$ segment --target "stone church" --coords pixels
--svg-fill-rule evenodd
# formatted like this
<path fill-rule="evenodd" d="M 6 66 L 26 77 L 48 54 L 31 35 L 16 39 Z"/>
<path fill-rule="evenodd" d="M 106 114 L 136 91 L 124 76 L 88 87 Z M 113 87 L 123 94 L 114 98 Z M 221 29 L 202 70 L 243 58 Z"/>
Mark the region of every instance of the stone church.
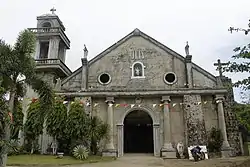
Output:
<path fill-rule="evenodd" d="M 110 125 L 109 140 L 104 143 L 102 149 L 103 156 L 122 156 L 126 153 L 151 153 L 155 156 L 160 156 L 168 158 L 176 158 L 176 144 L 182 142 L 186 148 L 193 145 L 206 145 L 209 130 L 213 127 L 221 129 L 223 136 L 223 141 L 222 152 L 225 156 L 229 154 L 229 150 L 235 154 L 239 153 L 241 149 L 241 140 L 237 128 L 238 124 L 234 113 L 232 113 L 230 106 L 234 100 L 232 90 L 226 89 L 225 85 L 231 84 L 231 80 L 223 75 L 215 76 L 192 62 L 192 57 L 189 52 L 188 43 L 185 48 L 186 55 L 182 56 L 138 29 L 136 29 L 90 60 L 88 58 L 88 52 L 87 47 L 83 44 L 84 50 L 83 54 L 78 56 L 83 65 L 73 72 L 65 65 L 66 50 L 70 48 L 70 41 L 65 32 L 65 28 L 62 22 L 52 9 L 52 14 L 46 14 L 37 17 L 37 27 L 29 29 L 37 34 L 36 51 L 34 55 L 37 72 L 53 86 L 57 94 L 65 95 L 69 103 L 75 99 L 83 100 L 86 105 L 86 111 L 93 115 L 98 116 Z M 46 153 L 46 147 L 50 141 L 45 129 L 43 134 L 40 139 L 43 153 Z M 26 95 L 27 99 L 38 96 L 28 87 Z M 25 115 L 29 104 L 29 100 L 24 100 L 23 105 L 23 111 Z M 221 63 L 217 62 L 219 69 L 221 71 Z"/>

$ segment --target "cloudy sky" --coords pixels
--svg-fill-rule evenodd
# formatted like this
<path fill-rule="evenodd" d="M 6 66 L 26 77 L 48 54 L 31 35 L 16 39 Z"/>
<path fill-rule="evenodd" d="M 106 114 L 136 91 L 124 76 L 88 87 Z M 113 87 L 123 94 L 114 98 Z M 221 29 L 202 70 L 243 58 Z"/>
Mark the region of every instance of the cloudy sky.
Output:
<path fill-rule="evenodd" d="M 66 28 L 66 33 L 71 41 L 71 48 L 67 53 L 66 63 L 73 72 L 77 68 L 82 65 L 80 59 L 83 55 L 83 45 L 86 44 L 89 51 L 89 57 L 92 58 L 117 41 L 132 31 L 137 28 L 184 56 L 184 48 L 187 40 L 189 42 L 190 48 L 190 52 L 193 56 L 193 61 L 214 75 L 218 75 L 213 64 L 219 58 L 223 61 L 228 61 L 233 53 L 232 50 L 236 46 L 244 44 L 250 41 L 250 35 L 245 37 L 244 33 L 235 33 L 231 34 L 226 30 L 231 26 L 247 28 L 250 17 L 250 0 L 173 0 L 41 0 L 0 0 L 0 38 L 11 44 L 15 42 L 18 32 L 26 28 L 36 28 L 36 17 L 46 13 L 50 13 L 50 9 L 54 6 L 57 14 L 63 22 Z M 243 77 L 241 75 L 225 74 L 235 81 Z M 236 100 L 239 100 L 238 90 L 236 92 Z"/>

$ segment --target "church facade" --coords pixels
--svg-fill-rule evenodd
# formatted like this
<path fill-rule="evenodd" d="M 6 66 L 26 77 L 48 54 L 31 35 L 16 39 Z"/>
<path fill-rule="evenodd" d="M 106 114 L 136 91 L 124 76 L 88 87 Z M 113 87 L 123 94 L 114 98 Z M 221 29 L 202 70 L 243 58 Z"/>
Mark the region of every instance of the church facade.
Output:
<path fill-rule="evenodd" d="M 236 129 L 229 129 L 238 125 L 234 115 L 230 109 L 230 104 L 233 100 L 233 95 L 222 85 L 232 82 L 228 78 L 221 76 L 216 77 L 192 62 L 192 57 L 189 53 L 188 43 L 185 49 L 186 55 L 182 56 L 138 29 L 136 29 L 92 59 L 88 61 L 88 51 L 85 45 L 83 56 L 78 56 L 83 65 L 73 72 L 65 65 L 66 50 L 70 48 L 70 42 L 64 31 L 66 30 L 58 16 L 53 13 L 37 17 L 37 28 L 31 28 L 30 30 L 36 33 L 37 38 L 36 51 L 34 57 L 37 63 L 37 71 L 54 87 L 57 94 L 64 95 L 67 97 L 68 104 L 75 99 L 83 100 L 86 105 L 86 110 L 90 115 L 98 116 L 110 125 L 109 140 L 102 143 L 102 151 L 104 156 L 122 156 L 126 153 L 151 153 L 155 156 L 161 156 L 169 158 L 176 158 L 176 144 L 183 143 L 185 147 L 196 145 L 206 145 L 209 131 L 213 127 L 221 129 L 223 136 L 223 142 L 222 151 L 225 156 L 232 150 L 239 150 L 240 146 L 240 137 Z M 43 146 L 42 152 L 46 152 L 45 146 L 50 142 L 45 130 L 41 142 Z M 29 88 L 25 96 L 30 98 L 36 97 L 35 93 Z M 29 102 L 24 100 L 23 106 L 25 114 L 28 107 Z M 228 119 L 230 114 L 233 119 Z"/>

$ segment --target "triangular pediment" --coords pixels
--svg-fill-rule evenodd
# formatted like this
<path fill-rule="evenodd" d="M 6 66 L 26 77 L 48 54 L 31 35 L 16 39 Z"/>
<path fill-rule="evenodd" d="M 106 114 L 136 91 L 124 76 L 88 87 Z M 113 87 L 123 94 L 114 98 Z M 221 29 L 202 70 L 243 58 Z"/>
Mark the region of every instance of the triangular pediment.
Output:
<path fill-rule="evenodd" d="M 103 70 L 103 72 L 107 71 L 108 69 L 97 69 L 93 66 L 101 66 L 106 63 L 107 63 L 107 59 L 105 63 L 103 60 L 106 56 L 111 56 L 113 60 L 115 56 L 114 52 L 118 51 L 116 50 L 121 50 L 121 47 L 127 43 L 131 42 L 134 39 L 140 39 L 142 42 L 150 44 L 150 46 L 156 48 L 155 50 L 160 50 L 161 52 L 160 56 L 169 56 L 169 58 L 174 59 L 179 62 L 176 66 L 175 68 L 183 68 L 182 74 L 180 74 L 182 78 L 184 74 L 185 59 L 186 58 L 181 55 L 164 45 L 153 38 L 144 33 L 137 28 L 133 30 L 133 31 L 105 50 L 89 61 L 88 64 L 90 71 L 88 72 L 96 73 L 101 72 L 101 70 Z M 209 80 L 211 80 L 212 86 L 214 83 L 212 82 L 216 82 L 216 77 L 211 74 L 203 69 L 197 65 L 193 63 L 192 64 L 193 68 L 197 77 L 201 77 L 203 76 L 207 78 Z M 73 78 L 74 78 L 79 81 L 81 76 L 82 67 L 81 67 L 74 72 L 73 72 L 71 76 L 70 76 L 61 82 L 64 84 Z M 94 80 L 96 76 L 91 76 L 91 73 L 90 75 L 90 80 L 92 80 L 92 77 Z M 113 68 L 115 67 L 111 67 L 114 69 L 112 70 L 118 70 Z M 132 84 L 134 82 L 128 81 Z M 112 66 L 107 64 L 107 66 Z"/>
<path fill-rule="evenodd" d="M 106 55 L 113 50 L 131 38 L 136 36 L 144 38 L 144 39 L 149 41 L 155 45 L 159 47 L 167 52 L 172 55 L 174 55 L 180 59 L 184 61 L 185 61 L 185 58 L 176 52 L 164 45 L 159 42 L 153 38 L 144 33 L 137 28 L 120 40 L 105 50 L 95 57 L 89 61 L 89 65 L 90 65 L 95 62 L 102 57 Z"/>

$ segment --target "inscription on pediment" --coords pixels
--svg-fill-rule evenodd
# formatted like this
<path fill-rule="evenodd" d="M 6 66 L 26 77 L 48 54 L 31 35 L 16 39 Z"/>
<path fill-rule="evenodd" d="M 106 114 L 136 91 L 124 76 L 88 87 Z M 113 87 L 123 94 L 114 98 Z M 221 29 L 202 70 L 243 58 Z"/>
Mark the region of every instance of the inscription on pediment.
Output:
<path fill-rule="evenodd" d="M 129 55 L 132 61 L 133 60 L 140 60 L 145 59 L 145 51 L 142 49 L 130 49 L 129 54 Z"/>

